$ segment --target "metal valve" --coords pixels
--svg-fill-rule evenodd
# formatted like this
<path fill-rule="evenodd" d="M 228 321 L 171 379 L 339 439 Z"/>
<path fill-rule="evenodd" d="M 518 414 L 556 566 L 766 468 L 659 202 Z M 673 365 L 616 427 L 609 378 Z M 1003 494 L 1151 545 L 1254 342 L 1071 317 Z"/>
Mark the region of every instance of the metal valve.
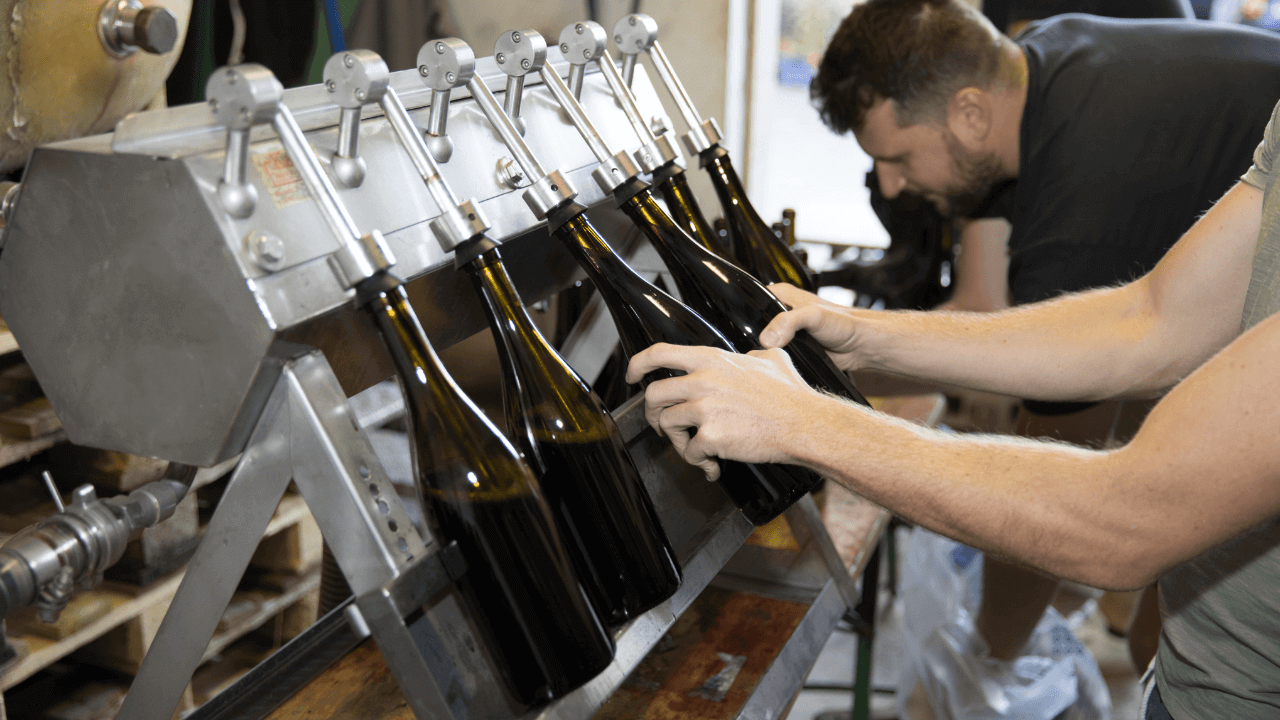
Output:
<path fill-rule="evenodd" d="M 329 65 L 341 66 L 336 72 L 361 80 L 340 86 L 340 91 L 362 103 L 377 103 L 421 176 L 427 189 L 442 213 L 429 223 L 444 250 L 449 252 L 483 236 L 489 225 L 474 200 L 459 202 L 441 175 L 425 139 L 416 127 L 395 90 L 386 84 L 387 73 L 385 62 L 373 51 L 356 51 L 337 55 L 326 66 L 326 80 L 329 76 Z M 458 256 L 459 263 L 463 261 L 464 252 Z M 358 117 L 359 106 L 354 109 Z M 490 242 L 484 249 L 494 245 Z"/>
<path fill-rule="evenodd" d="M 390 251 L 377 229 L 362 235 L 338 197 L 337 192 L 289 109 L 283 102 L 283 88 L 269 69 L 254 63 L 219 69 L 212 75 L 206 88 L 206 95 L 218 119 L 228 127 L 227 165 L 218 192 L 224 203 L 242 197 L 241 191 L 254 189 L 243 181 L 247 163 L 249 131 L 254 125 L 270 121 L 287 154 L 339 243 L 339 248 L 331 257 L 331 264 L 344 287 L 350 288 L 386 270 L 395 263 Z M 246 217 L 253 211 L 251 202 L 246 213 L 236 217 Z M 256 199 L 255 191 L 247 194 Z"/>
<path fill-rule="evenodd" d="M 601 38 L 601 43 L 598 52 L 591 52 L 615 97 L 643 144 L 634 154 L 636 161 L 645 172 L 651 173 L 660 167 L 679 159 L 679 153 L 665 134 L 655 135 L 649 123 L 645 122 L 638 105 L 604 45 L 605 34 L 603 27 L 594 22 L 584 21 L 567 27 L 561 32 L 562 50 L 567 43 L 562 42 L 568 36 L 577 37 L 588 36 Z M 578 27 L 584 28 L 584 32 L 578 33 Z M 569 44 L 570 49 L 574 49 L 575 45 Z"/>
<path fill-rule="evenodd" d="M 697 155 L 718 145 L 723 137 L 717 122 L 713 118 L 704 121 L 697 111 L 690 97 L 676 75 L 674 69 L 657 39 L 657 23 L 651 17 L 641 14 L 632 14 L 621 19 L 614 27 L 614 41 L 624 56 L 623 73 L 625 83 L 630 84 L 639 53 L 648 52 L 663 83 L 671 94 L 683 118 L 690 129 L 681 139 L 691 154 Z"/>
<path fill-rule="evenodd" d="M 525 132 L 525 124 L 520 116 L 521 102 L 524 83 L 526 74 L 540 71 L 545 65 L 547 50 L 545 39 L 535 30 L 526 29 L 509 31 L 501 36 L 495 44 L 494 57 L 497 64 L 508 76 L 504 99 L 504 111 L 522 137 Z"/>
<path fill-rule="evenodd" d="M 623 56 L 623 65 L 622 74 L 628 87 L 631 85 L 634 74 L 634 69 L 640 53 L 648 51 L 658 40 L 658 25 L 652 17 L 636 13 L 624 17 L 616 23 L 613 32 L 614 42 Z"/>
<path fill-rule="evenodd" d="M 170 517 L 186 494 L 196 468 L 171 464 L 165 478 L 142 486 L 128 495 L 99 500 L 91 485 L 83 485 L 73 490 L 71 502 L 64 505 L 47 471 L 44 475 L 59 509 L 57 513 L 19 532 L 0 546 L 0 620 L 14 610 L 35 604 L 41 622 L 53 623 L 74 593 L 76 584 L 87 590 L 101 583 L 105 570 L 120 559 L 128 542 L 142 531 Z"/>
<path fill-rule="evenodd" d="M 570 88 L 552 66 L 544 66 L 540 72 L 543 81 L 588 145 L 600 164 L 593 172 L 593 178 L 606 194 L 611 194 L 620 186 L 636 177 L 640 170 L 632 163 L 626 152 L 613 153 L 603 140 Z M 579 27 L 585 27 L 596 23 L 579 23 Z"/>
<path fill-rule="evenodd" d="M 572 201 L 576 194 L 563 176 L 557 171 L 546 173 L 531 152 L 522 137 L 481 78 L 472 73 L 466 85 L 476 103 L 491 123 L 525 177 L 532 183 L 522 196 L 538 219 L 545 219 L 549 212 Z M 420 60 L 425 51 L 437 44 L 452 43 L 470 50 L 463 41 L 454 38 L 429 42 L 419 54 Z"/>
<path fill-rule="evenodd" d="M 140 49 L 152 54 L 164 54 L 173 49 L 178 39 L 178 24 L 176 16 L 166 8 L 157 6 L 145 7 L 137 0 L 107 0 L 99 14 L 98 28 L 100 41 L 110 56 L 121 58 L 128 57 Z"/>
<path fill-rule="evenodd" d="M 432 91 L 426 141 L 432 155 L 437 162 L 448 162 L 452 154 L 453 146 L 446 133 L 450 92 L 453 88 L 467 84 L 474 75 L 475 57 L 471 48 L 462 41 L 452 37 L 429 42 L 423 45 L 417 56 L 418 71 L 423 81 Z"/>
<path fill-rule="evenodd" d="M 324 84 L 330 96 L 341 108 L 337 149 L 330 160 L 333 174 L 339 183 L 349 188 L 358 187 L 364 179 L 367 169 L 365 162 L 358 154 L 359 127 L 362 107 L 366 104 L 379 103 L 388 88 L 390 73 L 384 61 L 374 52 L 367 50 L 353 50 L 335 54 L 325 63 L 323 75 Z"/>
<path fill-rule="evenodd" d="M 584 21 L 567 26 L 560 34 L 559 39 L 561 53 L 570 64 L 570 70 L 568 78 L 568 86 L 574 97 L 580 100 L 586 65 L 599 60 L 605 55 L 608 37 L 603 27 L 598 22 Z"/>
<path fill-rule="evenodd" d="M 283 94 L 283 87 L 268 69 L 259 65 L 248 64 L 220 69 L 210 76 L 205 91 L 209 106 L 219 123 L 227 127 L 227 141 L 223 175 L 217 190 L 219 198 L 227 212 L 234 217 L 247 218 L 252 214 L 257 202 L 257 190 L 246 179 L 248 160 L 250 131 L 254 126 L 271 122 L 276 116 Z"/>

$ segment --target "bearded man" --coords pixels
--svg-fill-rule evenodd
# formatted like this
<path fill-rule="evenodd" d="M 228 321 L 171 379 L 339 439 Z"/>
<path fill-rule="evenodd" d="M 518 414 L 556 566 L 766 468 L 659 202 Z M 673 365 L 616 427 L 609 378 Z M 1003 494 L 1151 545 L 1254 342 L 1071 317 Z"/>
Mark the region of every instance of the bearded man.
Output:
<path fill-rule="evenodd" d="M 1280 92 L 1280 36 L 1197 22 L 1112 20 L 1085 15 L 1058 16 L 1032 25 L 1012 40 L 996 32 L 978 13 L 955 0 L 872 0 L 857 7 L 834 34 L 812 89 L 823 120 L 838 133 L 852 132 L 874 161 L 884 195 L 891 198 L 904 191 L 927 196 L 944 214 L 964 219 L 955 300 L 949 309 L 998 310 L 1007 306 L 1003 281 L 996 291 L 974 291 L 983 278 L 1005 274 L 1012 304 L 1035 302 L 1066 293 L 1126 282 L 1145 274 L 1246 170 Z M 984 567 L 984 600 L 975 624 L 994 658 L 1017 656 L 1057 590 L 1057 580 L 990 557 Z M 1016 433 L 1029 437 L 1052 437 L 1094 447 L 1127 441 L 1149 407 L 1149 403 L 1026 402 L 1019 412 Z M 1137 643 L 1133 655 L 1143 668 L 1155 650 L 1153 643 Z"/>

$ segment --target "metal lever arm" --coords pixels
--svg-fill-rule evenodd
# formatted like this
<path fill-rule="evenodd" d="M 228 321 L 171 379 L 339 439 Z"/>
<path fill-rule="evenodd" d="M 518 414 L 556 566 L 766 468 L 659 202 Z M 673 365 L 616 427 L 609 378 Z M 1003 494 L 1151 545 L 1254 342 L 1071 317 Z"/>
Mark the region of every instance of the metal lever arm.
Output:
<path fill-rule="evenodd" d="M 375 103 L 379 105 L 424 182 L 441 215 L 430 222 L 442 246 L 448 252 L 482 235 L 489 227 L 474 200 L 459 202 L 442 176 L 426 142 L 412 120 L 395 90 L 388 85 L 389 72 L 384 61 L 375 52 L 363 50 L 338 54 L 325 65 L 326 84 L 341 89 L 342 97 L 346 102 Z"/>
<path fill-rule="evenodd" d="M 466 85 L 476 103 L 484 113 L 526 176 L 535 181 L 522 196 L 538 219 L 545 219 L 549 212 L 573 200 L 576 195 L 559 171 L 545 172 L 482 79 L 472 74 L 466 81 Z M 463 41 L 456 39 L 430 41 L 419 54 L 419 59 L 431 48 L 439 44 L 458 44 L 470 50 Z"/>
<path fill-rule="evenodd" d="M 639 174 L 639 170 L 624 151 L 613 153 L 604 142 L 580 104 L 574 97 L 570 89 L 552 67 L 546 66 L 541 71 L 541 76 L 557 101 L 565 111 L 596 157 L 600 164 L 592 173 L 593 178 L 606 194 L 611 194 L 621 185 L 634 178 Z"/>
<path fill-rule="evenodd" d="M 269 118 L 287 153 L 340 245 L 339 249 L 333 256 L 338 274 L 346 287 L 351 287 L 388 269 L 395 261 L 378 230 L 361 235 L 292 114 L 282 101 L 283 89 L 270 70 L 260 65 L 247 64 L 219 69 L 209 79 L 205 94 L 221 113 L 229 113 L 236 117 Z M 245 135 L 247 154 L 247 129 Z"/>
<path fill-rule="evenodd" d="M 715 119 L 703 120 L 675 72 L 657 39 L 657 24 L 652 17 L 636 13 L 623 18 L 614 26 L 614 41 L 624 55 L 624 75 L 629 85 L 637 57 L 640 52 L 648 52 L 663 83 L 671 94 L 682 116 L 690 130 L 682 139 L 691 154 L 697 155 L 718 145 L 723 136 Z"/>

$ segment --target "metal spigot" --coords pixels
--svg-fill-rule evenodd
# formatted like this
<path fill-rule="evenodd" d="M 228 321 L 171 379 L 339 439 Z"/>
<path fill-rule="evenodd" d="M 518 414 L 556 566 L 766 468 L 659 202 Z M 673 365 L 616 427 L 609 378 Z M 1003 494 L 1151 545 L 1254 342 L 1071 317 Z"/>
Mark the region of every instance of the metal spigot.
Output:
<path fill-rule="evenodd" d="M 493 126 L 519 166 L 525 178 L 533 182 L 522 196 L 538 219 L 545 219 L 549 212 L 572 201 L 576 195 L 567 181 L 558 171 L 545 172 L 497 101 L 493 94 L 479 77 L 472 74 L 465 83 L 477 104 Z M 465 48 L 467 53 L 471 53 L 469 46 L 459 39 L 451 39 L 430 41 L 419 54 L 420 58 L 438 44 L 447 44 L 451 46 Z"/>
<path fill-rule="evenodd" d="M 683 118 L 690 129 L 681 139 L 691 154 L 697 155 L 720 144 L 723 135 L 714 117 L 703 121 L 657 39 L 658 25 L 650 16 L 636 13 L 623 18 L 614 26 L 614 41 L 624 56 L 623 73 L 625 81 L 629 86 L 639 53 L 644 52 L 648 53 L 663 83 L 671 94 Z"/>
<path fill-rule="evenodd" d="M 545 65 L 547 50 L 545 39 L 536 30 L 511 30 L 503 34 L 495 44 L 494 57 L 497 64 L 508 76 L 504 98 L 504 111 L 521 136 L 525 135 L 525 124 L 520 115 L 522 95 L 526 74 L 540 71 Z"/>
<path fill-rule="evenodd" d="M 635 160 L 645 172 L 650 173 L 667 164 L 677 161 L 680 156 L 670 139 L 663 134 L 655 135 L 651 126 L 643 117 L 636 101 L 606 48 L 607 36 L 602 26 L 595 22 L 585 21 L 565 27 L 560 36 L 562 54 L 567 46 L 571 56 L 571 81 L 576 69 L 585 74 L 585 63 L 593 61 L 597 63 L 615 97 L 641 141 L 641 146 L 634 154 Z"/>
<path fill-rule="evenodd" d="M 359 127 L 362 107 L 368 103 L 377 103 L 389 84 L 389 72 L 385 63 L 377 54 L 367 50 L 353 50 L 335 54 L 325 64 L 322 81 L 331 97 L 341 108 L 337 149 L 331 158 L 331 166 L 335 179 L 348 188 L 359 187 L 368 171 L 365 162 L 358 154 Z"/>
<path fill-rule="evenodd" d="M 178 24 L 176 16 L 167 8 L 156 6 L 144 7 L 139 0 L 107 0 L 100 10 L 98 25 L 99 37 L 106 51 L 114 57 L 123 58 L 130 56 L 140 49 L 153 54 L 164 54 L 173 49 L 178 39 Z"/>
<path fill-rule="evenodd" d="M 585 21 L 572 24 L 563 29 L 559 37 L 559 48 L 563 56 L 570 64 L 570 71 L 568 77 L 568 86 L 574 97 L 580 100 L 585 74 L 586 65 L 602 58 L 605 52 L 608 38 L 604 29 L 599 23 Z"/>
<path fill-rule="evenodd" d="M 216 70 L 207 84 L 206 93 L 219 116 L 229 127 L 228 166 L 231 162 L 232 123 L 244 123 L 240 168 L 242 173 L 247 157 L 249 128 L 254 124 L 270 121 L 286 152 L 339 244 L 339 249 L 331 255 L 331 265 L 345 287 L 351 288 L 385 271 L 394 264 L 394 259 L 380 232 L 374 230 L 362 235 L 337 195 L 336 190 L 287 106 L 283 102 L 283 88 L 269 69 L 257 64 L 245 64 Z"/>
<path fill-rule="evenodd" d="M 593 172 L 593 178 L 606 194 L 611 194 L 620 186 L 636 177 L 640 172 L 625 151 L 614 153 L 605 143 L 571 89 L 550 65 L 543 67 L 540 72 L 543 81 L 588 145 L 600 164 Z M 603 52 L 603 29 L 599 28 L 600 52 Z M 593 48 L 587 47 L 591 54 L 597 54 Z M 579 23 L 579 27 L 586 27 L 587 23 Z"/>
<path fill-rule="evenodd" d="M 444 163 L 450 159 L 454 146 L 447 135 L 447 125 L 450 92 L 455 87 L 467 84 L 474 75 L 475 57 L 471 48 L 463 41 L 453 38 L 447 38 L 429 42 L 423 45 L 417 56 L 418 71 L 424 83 L 432 90 L 426 140 L 430 152 L 437 162 Z"/>
<path fill-rule="evenodd" d="M 482 237 L 489 226 L 474 199 L 459 202 L 440 173 L 426 142 L 414 124 L 398 95 L 388 84 L 389 74 L 386 64 L 377 54 L 370 51 L 356 51 L 339 54 L 340 62 L 328 61 L 325 72 L 326 83 L 331 81 L 350 97 L 360 99 L 362 103 L 378 104 L 409 156 L 441 213 L 429 223 L 442 247 L 447 253 Z M 465 256 L 474 251 L 470 248 L 457 256 L 458 262 L 465 262 Z M 494 245 L 490 242 L 484 249 Z"/>

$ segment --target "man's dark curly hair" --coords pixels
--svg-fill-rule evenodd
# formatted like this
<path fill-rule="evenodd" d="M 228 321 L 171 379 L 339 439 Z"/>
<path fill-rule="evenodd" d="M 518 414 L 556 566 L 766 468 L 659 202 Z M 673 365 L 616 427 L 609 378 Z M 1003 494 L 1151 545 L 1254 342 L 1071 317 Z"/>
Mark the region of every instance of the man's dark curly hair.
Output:
<path fill-rule="evenodd" d="M 870 108 L 884 98 L 896 102 L 896 121 L 903 127 L 929 120 L 942 120 L 953 93 L 967 86 L 988 89 L 996 78 L 1008 41 L 978 12 L 960 0 L 868 0 L 857 5 L 841 23 L 828 46 L 809 91 L 825 124 L 838 134 L 861 130 Z"/>

